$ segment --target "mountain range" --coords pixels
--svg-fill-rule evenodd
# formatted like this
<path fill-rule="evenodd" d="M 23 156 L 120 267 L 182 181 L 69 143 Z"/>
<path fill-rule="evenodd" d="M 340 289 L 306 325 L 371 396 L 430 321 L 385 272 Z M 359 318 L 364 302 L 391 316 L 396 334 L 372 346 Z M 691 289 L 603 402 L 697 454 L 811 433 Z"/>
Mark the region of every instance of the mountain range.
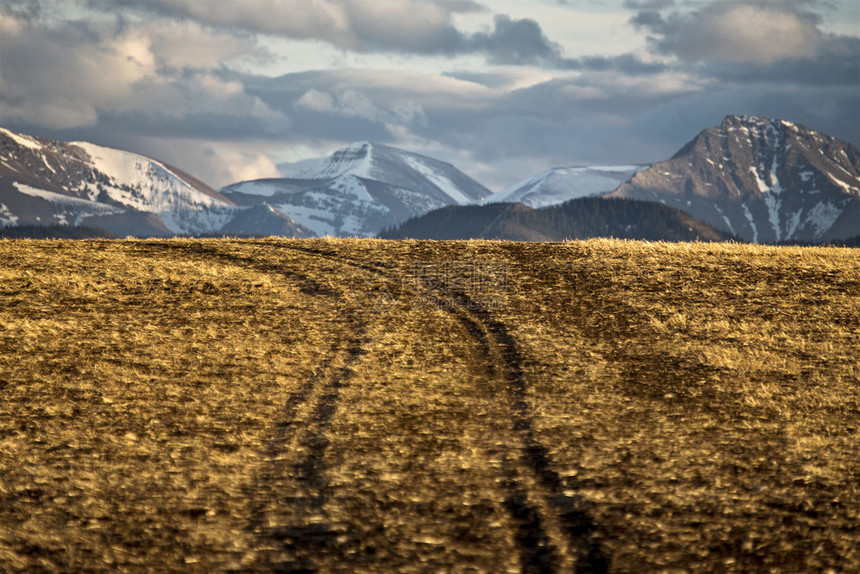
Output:
<path fill-rule="evenodd" d="M 536 240 L 592 234 L 648 238 L 663 232 L 666 240 L 735 238 L 758 243 L 813 243 L 845 241 L 860 234 L 860 150 L 855 146 L 787 121 L 748 116 L 729 116 L 718 126 L 704 130 L 670 159 L 647 166 L 619 165 L 553 168 L 495 194 L 447 162 L 380 144 L 360 141 L 323 158 L 299 162 L 283 170 L 280 178 L 240 182 L 215 190 L 174 166 L 148 157 L 85 142 L 61 142 L 0 129 L 0 226 L 63 225 L 100 228 L 118 236 L 220 235 L 341 236 L 412 236 L 430 228 L 439 237 L 487 236 Z M 670 209 L 661 210 L 641 205 L 644 200 Z M 612 198 L 640 201 L 605 203 Z"/>

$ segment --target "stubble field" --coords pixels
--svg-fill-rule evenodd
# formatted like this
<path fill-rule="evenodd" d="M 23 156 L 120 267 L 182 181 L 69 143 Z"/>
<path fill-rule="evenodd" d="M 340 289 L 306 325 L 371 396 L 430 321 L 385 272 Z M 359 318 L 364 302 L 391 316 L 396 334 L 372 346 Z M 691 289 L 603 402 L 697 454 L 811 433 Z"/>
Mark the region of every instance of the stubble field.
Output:
<path fill-rule="evenodd" d="M 529 243 L 266 239 L 256 240 L 0 241 L 0 571 L 55 572 L 857 572 L 860 564 L 860 253 L 857 249 L 768 247 L 727 244 L 660 244 L 599 240 L 551 244 Z"/>

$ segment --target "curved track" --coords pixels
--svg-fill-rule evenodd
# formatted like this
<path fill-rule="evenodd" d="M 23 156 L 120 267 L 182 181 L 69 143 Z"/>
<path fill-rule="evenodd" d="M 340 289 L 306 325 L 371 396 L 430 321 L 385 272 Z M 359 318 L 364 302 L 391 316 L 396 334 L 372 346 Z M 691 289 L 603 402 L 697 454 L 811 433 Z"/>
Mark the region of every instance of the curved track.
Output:
<path fill-rule="evenodd" d="M 343 538 L 343 528 L 338 526 L 326 515 L 325 504 L 330 491 L 325 472 L 325 454 L 330 442 L 326 435 L 339 406 L 342 390 L 352 382 L 354 374 L 352 367 L 363 353 L 366 326 L 352 307 L 340 318 L 349 331 L 346 338 L 332 341 L 330 348 L 320 355 L 315 377 L 304 381 L 298 389 L 290 394 L 279 420 L 274 422 L 274 436 L 264 451 L 264 463 L 252 485 L 246 489 L 251 502 L 249 530 L 259 541 L 260 548 L 255 554 L 255 560 L 238 571 L 315 572 L 314 558 L 324 554 L 336 552 L 337 538 Z M 295 283 L 303 295 L 336 299 L 340 305 L 349 304 L 344 294 L 323 285 L 307 274 L 198 245 L 191 247 L 173 245 L 165 248 L 182 249 L 193 256 L 248 268 L 262 273 L 279 275 Z"/>
<path fill-rule="evenodd" d="M 453 316 L 472 340 L 489 367 L 483 389 L 494 398 L 496 420 L 507 420 L 518 444 L 511 444 L 506 452 L 498 452 L 498 447 L 486 446 L 488 457 L 499 457 L 502 461 L 502 483 L 506 492 L 504 505 L 516 530 L 515 536 L 523 572 L 555 572 L 559 570 L 582 572 L 607 572 L 610 561 L 600 543 L 602 532 L 582 504 L 580 498 L 565 489 L 545 446 L 535 436 L 533 417 L 528 401 L 528 384 L 523 373 L 523 358 L 514 339 L 503 323 L 493 317 L 490 311 L 463 291 L 450 289 L 442 282 L 425 284 L 426 288 L 412 285 L 421 297 Z M 329 260 L 397 281 L 397 270 L 375 263 L 357 261 L 323 250 L 290 246 L 289 249 Z"/>

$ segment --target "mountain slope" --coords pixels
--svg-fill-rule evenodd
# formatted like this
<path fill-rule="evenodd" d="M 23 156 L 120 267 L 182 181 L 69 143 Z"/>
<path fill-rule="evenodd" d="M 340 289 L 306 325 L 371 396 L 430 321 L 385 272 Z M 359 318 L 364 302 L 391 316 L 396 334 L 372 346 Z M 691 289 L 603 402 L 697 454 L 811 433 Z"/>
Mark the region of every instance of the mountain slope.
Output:
<path fill-rule="evenodd" d="M 560 204 L 570 200 L 613 191 L 621 184 L 629 180 L 634 174 L 648 166 L 609 165 L 599 166 L 554 168 L 486 197 L 481 203 L 485 204 L 503 202 L 514 203 L 518 202 L 537 208 Z"/>
<path fill-rule="evenodd" d="M 241 182 L 221 189 L 223 195 L 239 205 L 267 204 L 288 215 L 318 235 L 371 236 L 384 227 L 395 225 L 409 218 L 446 205 L 470 203 L 490 194 L 489 190 L 448 163 L 381 144 L 359 142 L 337 151 L 327 158 L 306 161 L 287 170 L 284 178 Z"/>
<path fill-rule="evenodd" d="M 621 199 L 581 198 L 560 205 L 537 209 L 518 203 L 497 203 L 481 206 L 449 206 L 409 220 L 396 228 L 382 232 L 379 237 L 385 239 L 431 239 L 436 240 L 481 239 L 524 241 L 557 241 L 598 237 L 610 237 L 659 241 L 717 241 L 733 239 L 731 235 L 696 219 L 685 212 L 656 203 Z"/>
<path fill-rule="evenodd" d="M 703 131 L 672 158 L 635 174 L 630 182 L 623 184 L 609 196 L 658 201 L 683 209 L 696 217 L 750 241 L 758 243 L 833 241 L 856 235 L 860 225 L 860 149 L 850 144 L 786 121 L 747 116 L 727 116 L 720 126 Z"/>
<path fill-rule="evenodd" d="M 232 217 L 217 231 L 223 235 L 246 236 L 250 235 L 263 237 L 272 236 L 299 238 L 315 237 L 313 232 L 298 223 L 287 215 L 275 208 L 267 205 L 254 205 L 246 208 L 235 210 Z"/>
<path fill-rule="evenodd" d="M 232 203 L 204 184 L 162 163 L 140 155 L 84 142 L 68 143 L 23 135 L 0 129 L 0 214 L 6 224 L 45 224 L 93 225 L 121 233 L 192 233 L 208 229 L 229 216 Z"/>
<path fill-rule="evenodd" d="M 138 154 L 84 142 L 63 142 L 19 134 L 0 128 L 0 225 L 87 225 L 101 228 L 117 234 L 142 236 L 215 234 L 220 233 L 247 234 L 258 234 L 257 219 L 245 213 L 231 201 L 197 179 L 170 165 Z M 267 229 L 281 230 L 285 234 L 305 236 L 311 234 L 293 221 L 284 221 L 284 214 L 269 218 Z"/>

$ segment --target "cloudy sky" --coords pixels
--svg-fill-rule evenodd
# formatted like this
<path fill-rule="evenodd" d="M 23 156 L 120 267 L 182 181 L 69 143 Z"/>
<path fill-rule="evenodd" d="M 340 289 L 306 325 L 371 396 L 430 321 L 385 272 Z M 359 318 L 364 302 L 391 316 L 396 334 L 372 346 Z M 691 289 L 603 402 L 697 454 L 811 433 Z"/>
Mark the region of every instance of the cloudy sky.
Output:
<path fill-rule="evenodd" d="M 726 114 L 751 114 L 788 119 L 860 145 L 860 2 L 853 0 L 205 0 L 0 0 L 0 125 L 21 132 L 67 140 L 85 140 L 136 151 L 173 163 L 217 187 L 239 180 L 277 176 L 284 163 L 321 156 L 354 141 L 377 141 L 448 160 L 495 191 L 553 166 L 605 163 L 647 163 L 667 158 L 701 130 L 719 123 Z"/>

